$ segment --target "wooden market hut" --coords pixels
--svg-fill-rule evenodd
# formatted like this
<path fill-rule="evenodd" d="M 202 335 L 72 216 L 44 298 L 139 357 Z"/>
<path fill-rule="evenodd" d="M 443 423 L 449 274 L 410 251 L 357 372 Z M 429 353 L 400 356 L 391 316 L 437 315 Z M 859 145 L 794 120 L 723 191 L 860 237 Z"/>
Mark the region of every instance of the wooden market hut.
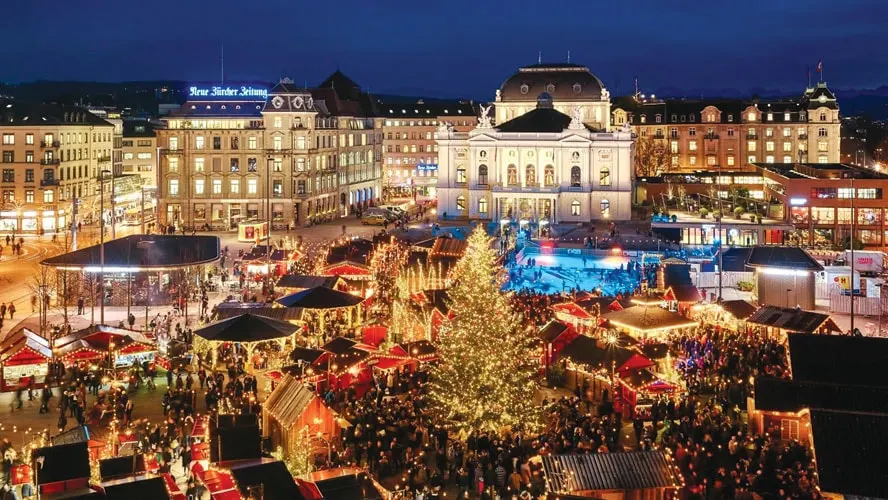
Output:
<path fill-rule="evenodd" d="M 263 423 L 262 427 L 265 438 L 270 438 L 272 449 L 281 446 L 285 457 L 289 457 L 297 446 L 301 445 L 302 438 L 299 434 L 308 429 L 309 435 L 320 433 L 329 441 L 337 439 L 341 432 L 341 421 L 338 414 L 324 404 L 320 397 L 296 378 L 286 374 L 275 389 L 264 402 Z"/>
<path fill-rule="evenodd" d="M 546 455 L 542 457 L 543 470 L 546 480 L 547 490 L 551 497 L 621 500 L 638 499 L 660 500 L 667 498 L 683 486 L 684 482 L 678 467 L 674 465 L 670 456 L 661 451 L 632 451 L 632 452 L 561 455 Z"/>
<path fill-rule="evenodd" d="M 3 374 L 0 378 L 0 390 L 7 391 L 14 390 L 21 385 L 24 378 L 32 377 L 36 388 L 40 388 L 43 386 L 53 354 L 49 342 L 38 334 L 27 328 L 22 328 L 9 334 L 0 345 L 0 370 Z"/>
<path fill-rule="evenodd" d="M 697 326 L 697 323 L 677 313 L 669 311 L 658 306 L 646 305 L 638 305 L 619 311 L 608 313 L 603 316 L 609 324 L 624 331 L 638 339 L 645 339 L 649 337 L 660 337 L 671 331 Z"/>
<path fill-rule="evenodd" d="M 539 330 L 537 337 L 542 341 L 543 353 L 542 351 L 543 365 L 547 370 L 562 349 L 573 341 L 579 335 L 574 327 L 557 320 L 551 320 Z"/>
<path fill-rule="evenodd" d="M 288 470 L 286 464 L 282 461 L 269 458 L 253 459 L 219 463 L 220 467 L 228 468 L 238 487 L 241 494 L 245 498 L 261 498 L 265 500 L 299 500 L 303 498 L 293 477 Z"/>
<path fill-rule="evenodd" d="M 554 312 L 554 317 L 559 321 L 571 324 L 574 328 L 587 327 L 592 327 L 596 326 L 597 317 L 576 303 L 571 301 L 552 305 L 550 309 Z"/>
<path fill-rule="evenodd" d="M 115 366 L 124 358 L 129 358 L 133 363 L 142 358 L 153 359 L 153 355 L 156 349 L 156 344 L 140 332 L 103 325 L 93 325 L 58 338 L 54 342 L 54 348 L 58 358 L 68 364 L 84 361 L 92 361 L 104 359 L 111 354 L 115 357 Z"/>

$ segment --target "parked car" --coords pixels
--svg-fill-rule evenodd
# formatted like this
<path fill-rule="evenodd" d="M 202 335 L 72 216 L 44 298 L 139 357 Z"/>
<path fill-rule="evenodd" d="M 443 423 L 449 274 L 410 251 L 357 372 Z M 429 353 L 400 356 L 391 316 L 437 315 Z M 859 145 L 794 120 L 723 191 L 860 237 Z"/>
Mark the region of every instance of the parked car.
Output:
<path fill-rule="evenodd" d="M 384 215 L 380 213 L 363 213 L 361 220 L 362 225 L 384 225 L 388 223 L 388 219 Z"/>
<path fill-rule="evenodd" d="M 363 214 L 374 214 L 379 215 L 386 219 L 388 222 L 392 222 L 398 218 L 397 216 L 390 211 L 380 207 L 372 207 L 365 210 Z"/>

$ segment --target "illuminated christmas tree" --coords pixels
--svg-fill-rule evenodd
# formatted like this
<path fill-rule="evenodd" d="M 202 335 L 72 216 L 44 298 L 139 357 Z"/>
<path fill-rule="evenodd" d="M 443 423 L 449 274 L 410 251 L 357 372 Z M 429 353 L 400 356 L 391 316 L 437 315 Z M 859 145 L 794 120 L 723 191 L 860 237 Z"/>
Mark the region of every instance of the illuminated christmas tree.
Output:
<path fill-rule="evenodd" d="M 533 400 L 537 386 L 534 377 L 539 367 L 539 354 L 533 346 L 533 337 L 523 326 L 501 290 L 505 272 L 496 262 L 496 254 L 490 246 L 487 234 L 479 227 L 469 237 L 467 251 L 454 270 L 454 284 L 449 291 L 454 318 L 442 326 L 436 345 L 441 362 L 434 368 L 430 378 L 429 394 L 432 412 L 455 430 L 466 432 L 474 430 L 535 429 L 540 423 L 540 410 Z"/>

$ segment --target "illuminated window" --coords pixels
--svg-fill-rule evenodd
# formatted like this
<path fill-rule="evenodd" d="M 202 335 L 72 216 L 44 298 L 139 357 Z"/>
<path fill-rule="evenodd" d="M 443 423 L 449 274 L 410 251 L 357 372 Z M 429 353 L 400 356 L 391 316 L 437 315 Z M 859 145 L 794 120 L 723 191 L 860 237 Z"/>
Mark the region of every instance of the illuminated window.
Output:
<path fill-rule="evenodd" d="M 599 184 L 603 187 L 610 186 L 611 184 L 611 180 L 610 171 L 608 167 L 603 167 L 600 171 L 600 180 Z"/>
<path fill-rule="evenodd" d="M 716 164 L 716 156 L 712 155 L 708 155 L 707 158 L 707 165 L 711 166 L 715 166 Z"/>
<path fill-rule="evenodd" d="M 194 169 L 195 172 L 203 172 L 205 169 L 205 159 L 203 158 L 195 158 L 195 162 Z"/>
<path fill-rule="evenodd" d="M 662 119 L 662 118 L 660 114 L 656 114 L 655 117 L 655 122 L 657 123 L 661 123 Z"/>
<path fill-rule="evenodd" d="M 465 204 L 466 200 L 464 196 L 458 196 L 456 200 L 456 209 L 461 212 L 465 211 Z"/>
<path fill-rule="evenodd" d="M 536 185 L 537 181 L 536 178 L 535 167 L 532 165 L 527 165 L 525 172 L 525 183 L 528 185 Z"/>
<path fill-rule="evenodd" d="M 247 182 L 247 194 L 251 194 L 254 195 L 258 193 L 258 179 L 248 179 Z"/>
<path fill-rule="evenodd" d="M 456 170 L 456 182 L 459 183 L 465 183 L 466 181 L 466 171 L 464 166 L 458 166 Z"/>
<path fill-rule="evenodd" d="M 52 203 L 54 200 L 54 191 L 52 190 L 47 190 L 43 191 L 43 202 L 46 203 Z"/>
<path fill-rule="evenodd" d="M 198 149 L 204 149 L 205 145 L 205 137 L 201 136 L 196 136 L 195 139 L 195 148 Z"/>
<path fill-rule="evenodd" d="M 747 162 L 747 163 L 752 164 L 756 162 L 756 155 L 748 155 Z"/>
<path fill-rule="evenodd" d="M 697 159 L 695 156 L 690 156 L 689 159 L 689 165 L 694 166 L 696 165 Z"/>
<path fill-rule="evenodd" d="M 783 158 L 783 163 L 792 163 L 792 159 L 791 156 L 787 155 L 784 155 Z"/>
<path fill-rule="evenodd" d="M 765 159 L 765 161 L 766 163 L 773 164 L 775 159 L 773 155 L 767 155 Z"/>
<path fill-rule="evenodd" d="M 544 183 L 547 187 L 555 184 L 554 166 L 548 165 L 544 167 Z"/>
<path fill-rule="evenodd" d="M 488 203 L 487 199 L 483 198 L 479 200 L 478 205 L 478 210 L 479 214 L 481 214 L 486 215 L 488 211 Z"/>
<path fill-rule="evenodd" d="M 782 129 L 783 135 L 783 137 L 791 137 L 792 134 L 791 129 L 792 128 L 786 127 Z"/>
<path fill-rule="evenodd" d="M 215 194 L 221 194 L 222 192 L 222 180 L 220 179 L 213 179 L 212 182 L 212 193 Z"/>
<path fill-rule="evenodd" d="M 478 169 L 478 184 L 484 185 L 488 185 L 488 169 L 487 165 L 481 164 Z M 486 200 L 482 200 L 486 204 Z"/>
<path fill-rule="evenodd" d="M 232 179 L 230 182 L 230 193 L 233 194 L 239 194 L 240 192 L 240 180 L 238 179 Z"/>
<path fill-rule="evenodd" d="M 767 141 L 766 144 L 766 151 L 773 152 L 775 149 L 775 145 L 773 141 Z"/>
<path fill-rule="evenodd" d="M 768 112 L 767 115 L 767 120 L 769 121 L 773 121 L 774 116 L 772 112 Z"/>
<path fill-rule="evenodd" d="M 275 128 L 281 128 L 282 124 L 282 118 L 280 117 L 274 117 L 273 122 L 274 129 Z"/>
<path fill-rule="evenodd" d="M 756 151 L 757 147 L 757 143 L 754 141 L 748 141 L 747 147 L 748 151 L 752 152 Z"/>
<path fill-rule="evenodd" d="M 689 141 L 688 145 L 690 151 L 697 151 L 697 142 L 695 141 Z"/>
<path fill-rule="evenodd" d="M 168 168 L 169 172 L 178 172 L 178 163 L 179 159 L 175 157 L 169 157 L 168 160 Z"/>
<path fill-rule="evenodd" d="M 179 192 L 179 181 L 176 179 L 170 179 L 169 182 L 169 187 L 168 191 L 170 196 L 178 196 Z"/>
<path fill-rule="evenodd" d="M 670 152 L 673 154 L 677 154 L 679 150 L 679 148 L 678 141 L 671 141 L 670 144 Z"/>
<path fill-rule="evenodd" d="M 305 149 L 306 145 L 305 137 L 304 136 L 300 136 L 298 137 L 297 138 L 297 149 Z"/>
<path fill-rule="evenodd" d="M 818 141 L 818 151 L 819 151 L 823 152 L 828 151 L 828 141 Z"/>
<path fill-rule="evenodd" d="M 248 138 L 248 149 L 254 150 L 257 149 L 257 138 L 252 136 Z"/>
<path fill-rule="evenodd" d="M 278 136 L 275 137 L 274 136 L 272 140 L 273 144 L 273 149 L 278 151 L 282 149 L 282 137 Z"/>
<path fill-rule="evenodd" d="M 272 168 L 274 172 L 282 172 L 282 159 L 280 158 L 274 158 L 272 162 Z"/>
<path fill-rule="evenodd" d="M 605 199 L 604 199 L 600 201 L 600 206 L 601 216 L 605 218 L 606 218 L 610 216 L 610 207 L 609 200 Z"/>
<path fill-rule="evenodd" d="M 784 142 L 783 145 L 783 151 L 786 152 L 791 152 L 792 150 L 792 143 L 790 142 Z"/>
<path fill-rule="evenodd" d="M 571 203 L 571 215 L 574 216 L 579 216 L 581 212 L 581 204 L 579 201 L 575 200 Z"/>
<path fill-rule="evenodd" d="M 829 163 L 828 158 L 826 155 L 819 155 L 818 158 L 818 163 L 821 164 L 825 164 Z"/>
<path fill-rule="evenodd" d="M 756 113 L 752 111 L 750 111 L 747 116 L 747 121 L 748 121 L 752 122 L 756 120 Z"/>
<path fill-rule="evenodd" d="M 734 166 L 735 164 L 735 156 L 733 155 L 728 155 L 727 158 L 727 165 L 730 166 Z"/>
<path fill-rule="evenodd" d="M 205 180 L 203 179 L 195 179 L 195 194 L 199 195 L 203 195 L 205 191 Z"/>
<path fill-rule="evenodd" d="M 679 162 L 679 157 L 677 156 L 672 156 L 670 162 L 672 167 L 678 166 Z"/>
<path fill-rule="evenodd" d="M 510 164 L 507 168 L 507 184 L 513 186 L 518 184 L 517 168 L 514 164 Z"/>

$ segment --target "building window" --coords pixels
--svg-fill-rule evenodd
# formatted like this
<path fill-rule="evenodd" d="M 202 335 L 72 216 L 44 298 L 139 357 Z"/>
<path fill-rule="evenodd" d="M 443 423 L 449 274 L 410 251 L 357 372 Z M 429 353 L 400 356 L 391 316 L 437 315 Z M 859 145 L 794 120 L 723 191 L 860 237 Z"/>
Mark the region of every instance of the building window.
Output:
<path fill-rule="evenodd" d="M 775 149 L 775 145 L 773 141 L 767 141 L 766 144 L 766 151 L 773 152 Z"/>
<path fill-rule="evenodd" d="M 280 117 L 274 117 L 273 120 L 273 127 L 276 128 L 281 128 L 282 124 L 282 118 Z"/>
<path fill-rule="evenodd" d="M 254 195 L 258 193 L 258 179 L 248 179 L 247 182 L 247 194 Z"/>
<path fill-rule="evenodd" d="M 783 151 L 786 152 L 791 152 L 792 150 L 792 143 L 790 142 L 784 142 L 783 145 Z"/>
<path fill-rule="evenodd" d="M 757 143 L 754 141 L 748 141 L 747 148 L 748 151 L 752 152 L 756 151 L 757 147 Z"/>
<path fill-rule="evenodd" d="M 730 166 L 734 166 L 735 164 L 735 156 L 733 155 L 728 155 L 727 158 L 727 165 Z"/>
<path fill-rule="evenodd" d="M 828 133 L 826 128 L 822 127 L 821 126 L 818 130 L 818 137 L 828 137 Z"/>
<path fill-rule="evenodd" d="M 554 166 L 550 165 L 544 166 L 544 184 L 547 186 L 551 186 L 555 184 Z"/>
<path fill-rule="evenodd" d="M 25 193 L 25 202 L 28 203 L 34 203 L 34 190 L 26 190 Z"/>
<path fill-rule="evenodd" d="M 530 164 L 526 166 L 525 173 L 525 184 L 530 186 L 531 185 L 536 185 L 537 183 L 536 175 L 534 166 Z"/>
<path fill-rule="evenodd" d="M 297 194 L 302 194 L 302 195 L 306 194 L 306 181 L 304 180 L 298 180 L 297 183 Z"/>
<path fill-rule="evenodd" d="M 10 133 L 4 133 L 2 137 L 2 144 L 5 145 L 14 145 L 15 143 L 15 138 L 14 134 Z"/>
<path fill-rule="evenodd" d="M 818 158 L 818 163 L 821 164 L 825 164 L 829 163 L 828 158 L 826 155 L 819 155 Z"/>
<path fill-rule="evenodd" d="M 43 202 L 46 203 L 50 203 L 54 202 L 54 191 L 52 190 L 47 190 L 43 191 Z"/>
<path fill-rule="evenodd" d="M 169 157 L 171 158 L 168 158 L 168 168 L 169 172 L 178 172 L 178 158 L 173 157 Z"/>
<path fill-rule="evenodd" d="M 136 155 L 137 159 L 142 160 L 149 160 L 152 158 L 152 154 L 149 152 L 141 152 Z"/>
<path fill-rule="evenodd" d="M 26 183 L 30 183 L 34 182 L 34 169 L 26 169 L 25 172 L 25 181 Z"/>
<path fill-rule="evenodd" d="M 853 197 L 853 189 L 851 188 L 838 188 L 837 193 L 838 191 L 838 198 L 843 199 L 849 199 Z"/>
<path fill-rule="evenodd" d="M 792 159 L 791 156 L 787 155 L 784 155 L 783 158 L 783 163 L 787 164 L 792 163 Z"/>
<path fill-rule="evenodd" d="M 248 138 L 248 149 L 253 150 L 257 149 L 257 138 L 252 136 Z"/>
<path fill-rule="evenodd" d="M 195 172 L 204 172 L 205 170 L 205 159 L 203 158 L 195 158 L 195 162 L 194 169 Z"/>
<path fill-rule="evenodd" d="M 222 180 L 220 179 L 213 179 L 212 182 L 212 193 L 215 194 L 221 194 L 222 192 Z"/>
<path fill-rule="evenodd" d="M 488 212 L 488 203 L 487 199 L 483 198 L 479 200 L 478 205 L 478 210 L 479 214 L 486 215 Z"/>
<path fill-rule="evenodd" d="M 581 205 L 580 201 L 576 200 L 574 200 L 571 204 L 571 215 L 574 216 L 579 216 L 581 213 Z"/>
<path fill-rule="evenodd" d="M 828 141 L 818 141 L 818 151 L 823 152 L 829 151 L 828 150 Z"/>
<path fill-rule="evenodd" d="M 690 127 L 688 130 L 688 135 L 691 137 L 695 137 L 696 135 L 696 131 L 695 127 Z"/>
<path fill-rule="evenodd" d="M 767 121 L 773 121 L 773 119 L 774 117 L 772 112 L 768 112 L 767 115 Z"/>
<path fill-rule="evenodd" d="M 581 170 L 579 166 L 573 166 L 571 169 L 571 187 L 581 187 Z"/>
<path fill-rule="evenodd" d="M 257 158 L 253 157 L 252 158 L 248 158 L 248 172 L 253 172 L 253 173 L 257 172 Z M 235 158 L 235 163 L 237 163 L 237 161 Z"/>
<path fill-rule="evenodd" d="M 600 171 L 599 182 L 600 186 L 605 187 L 611 185 L 611 178 L 610 171 L 608 167 L 603 167 Z"/>
<path fill-rule="evenodd" d="M 196 136 L 195 139 L 195 148 L 198 149 L 204 149 L 205 145 L 205 137 L 201 136 Z M 171 147 L 171 149 L 177 149 L 172 147 Z"/>
<path fill-rule="evenodd" d="M 14 163 L 14 152 L 12 151 L 3 151 L 2 154 L 2 162 L 5 163 Z"/>
<path fill-rule="evenodd" d="M 283 185 L 282 180 L 278 179 L 274 179 L 272 182 L 272 196 L 278 198 L 283 197 Z"/>
<path fill-rule="evenodd" d="M 773 164 L 775 159 L 773 155 L 767 155 L 765 159 L 765 161 L 766 163 Z"/>
<path fill-rule="evenodd" d="M 825 112 L 821 112 L 820 115 L 820 121 L 826 121 L 827 119 L 827 115 Z"/>
<path fill-rule="evenodd" d="M 660 114 L 656 114 L 655 117 L 655 122 L 657 123 L 661 123 L 662 121 L 662 117 Z"/>
<path fill-rule="evenodd" d="M 716 156 L 712 155 L 708 155 L 707 158 L 707 165 L 710 166 L 715 166 L 716 164 Z"/>
<path fill-rule="evenodd" d="M 478 184 L 483 185 L 488 185 L 488 169 L 487 165 L 481 164 L 478 169 Z M 486 200 L 484 200 L 484 201 L 486 205 Z"/>
<path fill-rule="evenodd" d="M 677 154 L 679 151 L 679 146 L 678 141 L 672 140 L 674 141 L 670 141 L 670 152 L 673 154 Z"/>
<path fill-rule="evenodd" d="M 689 141 L 688 145 L 689 147 L 689 151 L 697 151 L 697 145 L 696 141 Z"/>
<path fill-rule="evenodd" d="M 230 182 L 230 194 L 239 194 L 240 192 L 240 180 L 238 179 L 232 179 Z"/>
<path fill-rule="evenodd" d="M 747 162 L 748 164 L 752 164 L 756 163 L 757 160 L 756 155 L 748 155 Z"/>
<path fill-rule="evenodd" d="M 34 135 L 29 133 L 30 134 L 26 134 L 25 139 L 25 144 L 28 145 L 33 145 L 34 143 Z"/>
<path fill-rule="evenodd" d="M 466 200 L 464 196 L 458 196 L 456 200 L 456 207 L 457 211 L 461 212 L 465 211 L 465 204 Z"/>
<path fill-rule="evenodd" d="M 7 183 L 11 183 L 15 182 L 14 175 L 14 169 L 3 169 L 2 172 L 2 182 Z"/>
<path fill-rule="evenodd" d="M 273 143 L 273 149 L 277 151 L 281 150 L 282 148 L 282 137 L 278 136 L 277 137 L 273 137 L 272 141 Z"/>
<path fill-rule="evenodd" d="M 697 157 L 695 156 L 690 156 L 689 159 L 689 165 L 691 166 L 695 166 L 697 161 Z"/>
<path fill-rule="evenodd" d="M 195 194 L 198 195 L 203 195 L 205 191 L 205 180 L 203 179 L 195 179 Z"/>
<path fill-rule="evenodd" d="M 518 184 L 517 168 L 514 164 L 510 164 L 507 168 L 507 184 L 513 186 Z"/>
<path fill-rule="evenodd" d="M 786 441 L 795 440 L 799 440 L 799 421 L 792 419 L 781 419 L 781 425 L 780 423 L 781 433 L 781 439 Z"/>
<path fill-rule="evenodd" d="M 857 190 L 857 199 L 881 199 L 881 189 L 875 188 L 861 188 Z"/>
<path fill-rule="evenodd" d="M 176 179 L 173 179 L 169 180 L 169 195 L 172 196 L 178 196 L 179 192 L 179 181 Z"/>
<path fill-rule="evenodd" d="M 600 206 L 601 216 L 605 218 L 606 218 L 610 216 L 610 209 L 609 200 L 605 199 L 604 199 L 600 201 Z"/>
<path fill-rule="evenodd" d="M 464 166 L 458 166 L 456 170 L 456 182 L 459 183 L 466 183 L 466 170 Z"/>
<path fill-rule="evenodd" d="M 679 165 L 679 157 L 674 155 L 674 156 L 671 157 L 670 162 L 671 166 L 676 167 Z"/>
<path fill-rule="evenodd" d="M 747 121 L 752 122 L 754 122 L 756 119 L 756 113 L 752 111 L 750 111 L 747 116 Z"/>

